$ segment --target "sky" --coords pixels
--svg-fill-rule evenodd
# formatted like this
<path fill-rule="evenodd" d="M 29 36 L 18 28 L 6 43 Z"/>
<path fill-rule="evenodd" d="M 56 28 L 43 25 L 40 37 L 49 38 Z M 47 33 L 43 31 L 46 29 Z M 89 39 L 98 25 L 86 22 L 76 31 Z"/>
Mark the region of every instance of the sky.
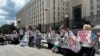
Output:
<path fill-rule="evenodd" d="M 16 23 L 16 15 L 19 10 L 30 0 L 0 0 L 0 26 L 5 24 L 9 24 L 13 22 L 15 23 L 15 26 L 16 24 L 15 21 Z"/>

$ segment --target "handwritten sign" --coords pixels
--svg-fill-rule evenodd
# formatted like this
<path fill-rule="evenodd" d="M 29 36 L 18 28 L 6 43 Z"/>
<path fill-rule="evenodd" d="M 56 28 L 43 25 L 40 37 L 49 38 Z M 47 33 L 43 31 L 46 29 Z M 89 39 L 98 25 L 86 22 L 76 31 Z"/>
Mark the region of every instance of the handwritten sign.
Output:
<path fill-rule="evenodd" d="M 63 41 L 65 42 L 61 43 L 61 48 L 66 48 L 68 44 L 67 41 Z"/>
<path fill-rule="evenodd" d="M 85 42 L 89 42 L 91 40 L 89 39 L 91 36 L 91 31 L 85 31 L 87 30 L 83 31 L 78 31 L 78 39 L 79 37 L 80 41 Z"/>
<path fill-rule="evenodd" d="M 63 43 L 62 48 L 64 48 L 69 49 L 77 53 L 80 51 L 81 47 L 79 43 L 75 40 L 73 38 L 69 38 Z"/>
<path fill-rule="evenodd" d="M 69 38 L 68 41 L 67 49 L 69 49 L 77 53 L 79 52 L 81 48 L 79 43 L 75 40 L 73 38 Z"/>

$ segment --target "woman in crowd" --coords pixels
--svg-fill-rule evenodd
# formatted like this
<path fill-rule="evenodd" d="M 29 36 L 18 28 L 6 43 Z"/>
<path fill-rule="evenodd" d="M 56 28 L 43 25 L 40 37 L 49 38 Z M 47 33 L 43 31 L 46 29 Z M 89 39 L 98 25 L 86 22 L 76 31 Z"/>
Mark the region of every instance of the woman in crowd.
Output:
<path fill-rule="evenodd" d="M 48 48 L 50 48 L 50 49 L 54 46 L 52 42 L 52 39 L 56 38 L 55 37 L 55 33 L 54 28 L 50 26 L 49 28 L 49 32 L 47 32 L 47 38 Z"/>
<path fill-rule="evenodd" d="M 41 38 L 41 33 L 38 29 L 34 27 L 33 30 L 34 41 L 37 48 L 41 48 L 41 42 L 42 36 Z"/>
<path fill-rule="evenodd" d="M 67 41 L 67 39 L 71 39 L 71 37 L 75 37 L 75 36 L 72 31 L 68 29 L 65 25 L 62 25 L 60 28 L 61 33 L 60 33 L 62 37 L 63 35 L 65 40 L 63 41 Z M 68 49 L 63 47 L 61 50 L 63 51 L 61 51 L 64 55 L 65 56 L 77 56 L 77 53 L 74 52 Z"/>
<path fill-rule="evenodd" d="M 20 43 L 21 46 L 28 46 L 29 43 L 30 31 L 29 27 L 26 27 L 25 29 L 25 33 L 23 38 Z"/>
<path fill-rule="evenodd" d="M 53 49 L 52 47 L 52 52 L 56 53 L 60 52 L 60 48 L 59 44 L 61 40 L 61 38 L 59 34 L 56 34 L 54 41 L 55 41 L 54 44 Z"/>
<path fill-rule="evenodd" d="M 89 37 L 89 41 L 88 42 L 84 42 L 80 41 L 82 46 L 82 48 L 79 53 L 79 56 L 85 56 L 83 55 L 88 56 L 94 56 L 95 54 L 94 55 L 95 51 L 94 47 L 96 43 L 96 35 L 92 32 L 91 35 L 91 37 Z M 92 31 L 92 29 L 92 27 L 90 25 L 86 24 L 84 25 L 83 26 L 83 30 L 88 31 Z"/>
<path fill-rule="evenodd" d="M 35 32 L 34 28 L 31 28 L 30 32 L 29 41 L 29 47 L 30 47 L 34 46 L 34 30 Z"/>
<path fill-rule="evenodd" d="M 24 31 L 21 27 L 18 32 L 19 32 L 19 38 L 20 36 L 19 40 L 21 41 L 23 39 L 24 33 Z"/>
<path fill-rule="evenodd" d="M 19 40 L 17 31 L 15 30 L 14 29 L 11 35 L 10 34 L 11 40 L 11 44 L 19 44 Z"/>

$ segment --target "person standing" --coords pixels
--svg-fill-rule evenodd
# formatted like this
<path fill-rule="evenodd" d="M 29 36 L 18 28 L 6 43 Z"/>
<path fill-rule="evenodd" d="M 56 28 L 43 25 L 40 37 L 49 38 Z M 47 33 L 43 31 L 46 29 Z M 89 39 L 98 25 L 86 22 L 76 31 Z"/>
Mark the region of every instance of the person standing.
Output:
<path fill-rule="evenodd" d="M 34 42 L 37 48 L 41 48 L 41 42 L 42 38 L 41 33 L 38 29 L 34 27 L 33 30 Z"/>
<path fill-rule="evenodd" d="M 29 47 L 32 47 L 34 43 L 34 29 L 32 27 L 30 31 L 29 42 Z"/>
<path fill-rule="evenodd" d="M 35 39 L 37 38 L 37 31 L 36 27 L 32 27 L 31 31 L 32 29 L 31 34 L 30 41 L 29 45 L 31 46 L 32 44 L 34 47 L 35 43 Z"/>
<path fill-rule="evenodd" d="M 20 43 L 21 46 L 28 46 L 29 43 L 30 31 L 29 27 L 26 27 L 25 29 L 25 33 L 23 38 Z"/>
<path fill-rule="evenodd" d="M 21 27 L 19 30 L 19 38 L 20 36 L 19 40 L 21 41 L 23 39 L 24 33 L 24 31 Z"/>

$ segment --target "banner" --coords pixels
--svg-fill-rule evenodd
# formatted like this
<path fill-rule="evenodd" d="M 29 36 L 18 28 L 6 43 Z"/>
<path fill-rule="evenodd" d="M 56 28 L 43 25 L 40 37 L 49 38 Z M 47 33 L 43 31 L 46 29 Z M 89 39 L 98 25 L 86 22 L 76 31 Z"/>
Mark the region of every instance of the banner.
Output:
<path fill-rule="evenodd" d="M 81 47 L 80 43 L 75 40 L 74 39 L 70 37 L 71 38 L 67 38 L 67 40 L 62 43 L 62 48 L 70 49 L 71 50 L 75 52 L 76 53 L 78 53 L 80 51 Z"/>
<path fill-rule="evenodd" d="M 81 40 L 79 41 L 86 42 L 90 42 L 91 32 L 92 31 L 88 31 L 84 30 L 85 31 L 78 31 L 78 38 Z"/>
<path fill-rule="evenodd" d="M 69 49 L 77 53 L 80 51 L 81 47 L 80 43 L 78 42 L 76 42 L 78 41 L 73 39 L 73 38 L 68 38 L 68 39 L 67 43 L 68 41 L 67 49 Z"/>

